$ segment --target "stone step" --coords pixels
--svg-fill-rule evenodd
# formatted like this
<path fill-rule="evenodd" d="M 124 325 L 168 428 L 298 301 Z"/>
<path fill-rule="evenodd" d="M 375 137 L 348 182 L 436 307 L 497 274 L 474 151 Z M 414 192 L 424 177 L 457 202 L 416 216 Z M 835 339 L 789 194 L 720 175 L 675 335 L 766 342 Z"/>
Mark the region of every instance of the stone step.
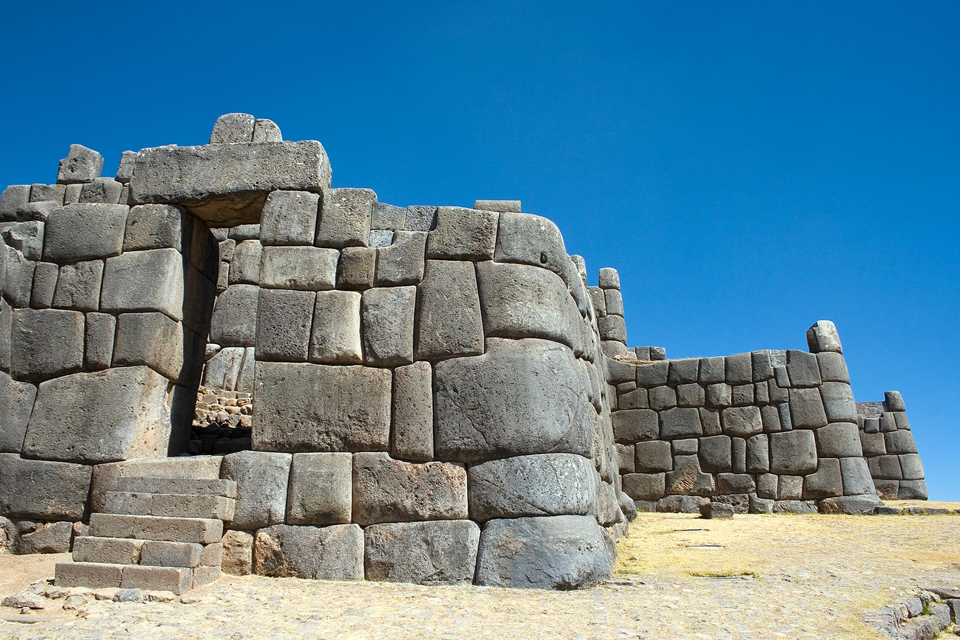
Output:
<path fill-rule="evenodd" d="M 117 477 L 115 490 L 120 492 L 189 495 L 205 495 L 220 496 L 235 499 L 237 494 L 236 482 L 231 480 L 210 480 L 175 478 L 158 478 L 136 477 Z"/>
<path fill-rule="evenodd" d="M 207 544 L 219 542 L 223 532 L 223 522 L 218 519 L 207 519 L 95 513 L 90 516 L 90 535 L 95 537 L 118 538 L 128 538 L 140 540 L 200 543 Z"/>
<path fill-rule="evenodd" d="M 166 591 L 181 594 L 194 586 L 195 571 L 190 568 L 125 565 L 102 563 L 72 562 L 74 563 L 57 563 L 55 570 L 55 583 L 60 587 L 122 588 Z M 198 571 L 199 586 L 211 582 L 219 577 L 219 567 L 201 567 L 202 571 Z"/>
<path fill-rule="evenodd" d="M 145 541 L 126 538 L 82 536 L 75 538 L 72 556 L 75 563 L 95 563 L 121 565 L 136 564 L 140 562 L 141 552 Z"/>
<path fill-rule="evenodd" d="M 146 515 L 168 517 L 218 519 L 228 521 L 233 520 L 236 504 L 235 499 L 214 495 L 196 495 L 141 493 L 110 491 L 106 495 L 105 513 L 129 515 Z"/>

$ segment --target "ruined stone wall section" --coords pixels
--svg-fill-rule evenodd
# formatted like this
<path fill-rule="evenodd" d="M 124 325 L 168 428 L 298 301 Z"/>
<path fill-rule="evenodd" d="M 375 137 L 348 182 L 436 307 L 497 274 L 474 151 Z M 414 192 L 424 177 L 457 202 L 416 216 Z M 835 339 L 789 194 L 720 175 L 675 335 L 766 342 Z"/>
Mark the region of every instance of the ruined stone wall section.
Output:
<path fill-rule="evenodd" d="M 868 463 L 878 495 L 883 499 L 926 500 L 928 495 L 924 471 L 906 412 L 904 400 L 898 391 L 887 391 L 883 402 L 857 403 L 857 417 L 863 453 Z"/>
<path fill-rule="evenodd" d="M 739 511 L 812 510 L 819 506 L 828 510 L 840 504 L 849 509 L 865 509 L 878 503 L 869 469 L 863 455 L 857 428 L 857 412 L 838 338 L 834 350 L 824 350 L 811 340 L 812 353 L 800 351 L 760 351 L 723 357 L 683 359 L 635 365 L 608 358 L 608 381 L 617 387 L 613 421 L 624 488 L 642 510 L 678 510 L 695 508 L 699 498 L 732 503 Z M 831 323 L 817 323 L 821 331 L 836 335 Z"/>

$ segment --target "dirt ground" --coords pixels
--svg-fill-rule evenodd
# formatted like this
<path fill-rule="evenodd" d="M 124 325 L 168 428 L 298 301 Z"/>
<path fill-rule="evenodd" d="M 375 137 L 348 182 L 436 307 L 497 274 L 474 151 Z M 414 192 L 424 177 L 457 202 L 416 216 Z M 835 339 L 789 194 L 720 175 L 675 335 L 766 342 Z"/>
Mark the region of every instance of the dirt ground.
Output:
<path fill-rule="evenodd" d="M 960 516 L 892 516 L 750 515 L 728 520 L 705 520 L 686 514 L 641 514 L 621 544 L 615 582 L 579 592 L 526 591 L 465 586 L 441 587 L 377 583 L 348 583 L 232 576 L 189 594 L 188 603 L 116 603 L 91 599 L 77 611 L 58 611 L 63 600 L 50 600 L 46 610 L 24 615 L 9 607 L 0 611 L 0 639 L 128 638 L 132 639 L 209 638 L 359 638 L 544 638 L 665 640 L 679 638 L 718 640 L 765 640 L 779 638 L 814 640 L 875 639 L 881 637 L 860 622 L 860 611 L 877 608 L 926 585 L 960 585 Z M 60 556 L 0 556 L 0 595 L 17 592 L 36 579 L 48 577 Z M 21 624 L 27 618 L 38 620 L 37 624 Z"/>

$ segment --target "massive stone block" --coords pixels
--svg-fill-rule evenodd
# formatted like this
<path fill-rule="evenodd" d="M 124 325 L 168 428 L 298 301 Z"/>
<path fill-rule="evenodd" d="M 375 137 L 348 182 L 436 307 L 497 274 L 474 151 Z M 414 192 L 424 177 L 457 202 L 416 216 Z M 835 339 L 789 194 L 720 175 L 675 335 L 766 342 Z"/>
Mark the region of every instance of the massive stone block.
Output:
<path fill-rule="evenodd" d="M 238 243 L 235 248 L 234 257 L 229 267 L 228 284 L 258 284 L 260 280 L 260 271 L 263 247 L 258 240 L 247 240 Z"/>
<path fill-rule="evenodd" d="M 466 470 L 460 465 L 437 462 L 417 464 L 392 459 L 386 453 L 359 453 L 354 456 L 353 475 L 353 520 L 362 525 L 384 522 L 398 522 L 445 519 L 465 519 L 468 511 Z"/>
<path fill-rule="evenodd" d="M 467 584 L 473 582 L 480 536 L 480 530 L 476 523 L 468 520 L 379 524 L 370 526 L 364 530 L 366 579 L 375 581 L 406 582 L 431 585 L 448 584 Z"/>
<path fill-rule="evenodd" d="M 806 334 L 809 350 L 813 353 L 831 352 L 842 353 L 842 347 L 835 324 L 827 320 L 821 320 L 813 324 L 808 330 Z"/>
<path fill-rule="evenodd" d="M 721 417 L 724 433 L 728 435 L 744 438 L 746 438 L 763 432 L 763 427 L 759 408 L 754 406 L 747 406 L 743 407 L 736 407 L 724 409 L 721 413 Z"/>
<path fill-rule="evenodd" d="M 803 499 L 818 499 L 842 495 L 844 494 L 840 463 L 839 459 L 829 458 L 821 458 L 816 472 L 804 477 L 803 494 Z"/>
<path fill-rule="evenodd" d="M 614 554 L 613 543 L 605 535 L 594 518 L 586 516 L 556 516 L 494 520 L 488 523 L 481 536 L 476 581 L 481 585 L 526 588 L 574 589 L 587 587 L 610 578 Z"/>
<path fill-rule="evenodd" d="M 311 329 L 316 297 L 313 292 L 305 291 L 261 289 L 258 301 L 256 355 L 258 360 L 264 360 L 290 362 L 306 362 L 308 358 Z"/>
<path fill-rule="evenodd" d="M 256 335 L 259 293 L 259 288 L 253 285 L 231 285 L 217 299 L 216 306 L 213 312 L 210 331 L 211 337 L 211 342 L 224 346 L 254 346 L 256 342 Z"/>
<path fill-rule="evenodd" d="M 456 207 L 439 207 L 437 211 L 437 228 L 429 234 L 426 249 L 427 257 L 433 259 L 462 260 L 488 260 L 493 258 L 496 241 L 499 213 L 480 211 Z"/>
<path fill-rule="evenodd" d="M 293 190 L 319 192 L 330 185 L 330 165 L 322 145 L 315 141 L 298 142 L 246 143 L 185 147 L 161 147 L 141 150 L 137 156 L 130 185 L 131 197 L 135 203 L 171 203 L 184 205 L 204 221 L 222 226 L 257 222 L 268 194 L 278 190 Z"/>
<path fill-rule="evenodd" d="M 126 225 L 123 243 L 123 252 L 164 248 L 171 248 L 181 251 L 184 231 L 190 222 L 184 219 L 186 215 L 182 208 L 169 205 L 139 205 L 131 208 L 126 220 Z"/>
<path fill-rule="evenodd" d="M 369 365 L 380 366 L 398 366 L 413 362 L 414 352 L 414 329 L 416 298 L 416 287 L 412 286 L 369 289 L 363 293 L 362 304 L 362 319 L 365 362 Z"/>
<path fill-rule="evenodd" d="M 420 462 L 431 461 L 434 456 L 434 430 L 432 380 L 432 369 L 429 363 L 422 361 L 394 369 L 393 386 L 393 425 L 390 451 L 393 457 L 400 459 Z"/>
<path fill-rule="evenodd" d="M 673 459 L 671 453 L 671 446 L 669 442 L 657 440 L 646 442 L 638 442 L 635 446 L 635 468 L 637 472 L 644 473 L 653 473 L 673 470 Z"/>
<path fill-rule="evenodd" d="M 356 292 L 342 291 L 326 291 L 318 293 L 314 310 L 312 330 L 309 348 L 309 361 L 327 364 L 359 364 L 363 361 L 361 342 L 361 294 Z"/>
<path fill-rule="evenodd" d="M 377 195 L 370 189 L 339 188 L 325 192 L 322 201 L 320 219 L 316 234 L 316 246 L 342 248 L 367 245 L 371 227 L 372 207 Z"/>
<path fill-rule="evenodd" d="M 221 469 L 221 478 L 237 482 L 236 510 L 231 526 L 236 529 L 249 530 L 257 529 L 284 521 L 292 456 L 288 454 L 257 451 L 243 451 L 224 456 Z"/>
<path fill-rule="evenodd" d="M 333 580 L 362 580 L 364 568 L 364 535 L 362 529 L 354 524 L 321 527 L 278 525 L 257 531 L 254 549 L 254 573 L 267 576 Z"/>
<path fill-rule="evenodd" d="M 412 231 L 395 231 L 393 238 L 393 242 L 388 246 L 378 249 L 376 264 L 375 286 L 392 286 L 418 284 L 424 277 L 424 261 L 427 233 Z"/>
<path fill-rule="evenodd" d="M 34 518 L 44 520 L 80 520 L 84 513 L 91 479 L 92 470 L 90 466 L 40 460 L 29 460 L 12 453 L 0 454 L 0 515 L 12 518 Z"/>
<path fill-rule="evenodd" d="M 814 433 L 809 430 L 796 430 L 770 434 L 770 471 L 776 474 L 801 475 L 815 471 L 817 467 L 817 453 Z"/>
<path fill-rule="evenodd" d="M 83 183 L 92 181 L 100 176 L 104 161 L 103 156 L 94 150 L 78 144 L 71 144 L 66 158 L 60 159 L 57 182 L 61 184 Z"/>
<path fill-rule="evenodd" d="M 286 508 L 286 522 L 290 524 L 309 525 L 323 525 L 346 524 L 351 522 L 352 502 L 352 455 L 348 453 L 298 453 L 293 456 L 290 474 Z"/>
<path fill-rule="evenodd" d="M 167 248 L 126 253 L 106 260 L 101 297 L 101 310 L 112 312 L 137 311 L 161 311 L 175 320 L 183 320 L 184 270 L 182 257 L 176 250 Z"/>
<path fill-rule="evenodd" d="M 469 492 L 470 518 L 481 522 L 492 519 L 524 516 L 587 515 L 593 512 L 598 490 L 592 463 L 589 459 L 574 454 L 540 454 L 499 459 L 472 465 L 469 469 Z"/>
<path fill-rule="evenodd" d="M 557 341 L 573 348 L 578 327 L 573 322 L 580 322 L 580 316 L 562 280 L 551 271 L 533 266 L 495 263 L 488 261 L 477 264 L 477 276 L 486 336 L 513 338 L 543 338 Z"/>
<path fill-rule="evenodd" d="M 108 204 L 72 204 L 52 212 L 45 223 L 44 260 L 56 262 L 75 262 L 85 260 L 106 258 L 119 255 L 122 249 L 128 209 L 126 205 Z"/>
<path fill-rule="evenodd" d="M 499 217 L 499 225 L 496 248 L 494 257 L 499 262 L 518 263 L 536 266 L 549 269 L 562 277 L 569 272 L 567 264 L 570 262 L 560 230 L 553 222 L 540 216 L 515 212 L 503 212 Z"/>
<path fill-rule="evenodd" d="M 11 352 L 10 373 L 15 379 L 36 382 L 81 370 L 83 362 L 84 316 L 79 312 L 49 309 L 15 309 L 12 313 Z"/>
<path fill-rule="evenodd" d="M 857 425 L 850 423 L 834 423 L 816 430 L 816 435 L 818 443 L 818 452 L 820 456 L 841 458 L 854 456 L 859 457 L 863 455 Z"/>
<path fill-rule="evenodd" d="M 75 263 L 61 266 L 52 303 L 53 307 L 61 309 L 74 309 L 82 311 L 96 311 L 99 307 L 102 277 L 104 268 L 104 262 L 98 260 Z"/>
<path fill-rule="evenodd" d="M 184 346 L 183 325 L 160 313 L 126 313 L 119 316 L 117 324 L 116 341 L 113 354 L 113 364 L 117 366 L 146 365 L 171 380 L 179 381 L 184 364 Z"/>
<path fill-rule="evenodd" d="M 113 462 L 135 457 L 166 457 L 171 428 L 170 385 L 167 379 L 145 366 L 116 368 L 93 373 L 75 373 L 39 384 L 36 403 L 28 426 L 23 448 L 23 455 L 33 458 L 89 463 Z"/>
<path fill-rule="evenodd" d="M 484 336 L 479 295 L 473 265 L 467 262 L 427 260 L 424 281 L 420 287 L 417 316 L 416 359 L 439 359 L 482 354 L 484 349 Z"/>
<path fill-rule="evenodd" d="M 390 431 L 391 374 L 389 370 L 352 366 L 336 366 L 258 362 L 257 367 L 257 399 L 254 407 L 253 430 L 253 447 L 258 450 L 294 452 L 317 451 L 387 451 Z"/>
<path fill-rule="evenodd" d="M 789 403 L 792 426 L 796 429 L 813 429 L 826 426 L 828 422 L 819 390 L 815 388 L 804 388 L 798 389 L 794 388 L 789 391 Z"/>
<path fill-rule="evenodd" d="M 3 418 L 0 422 L 0 452 L 20 453 L 29 419 L 33 410 L 37 389 L 35 385 L 24 382 L 16 382 L 7 373 L 0 373 L 0 414 Z"/>
<path fill-rule="evenodd" d="M 316 234 L 316 225 L 319 212 L 319 195 L 306 191 L 275 191 L 266 198 L 261 218 L 261 229 L 260 240 L 263 245 L 313 245 Z"/>
<path fill-rule="evenodd" d="M 571 351 L 556 343 L 534 339 L 519 340 L 490 339 L 487 353 L 481 356 L 444 361 L 435 365 L 435 382 L 436 452 L 441 459 L 472 462 L 506 456 L 539 453 L 575 453 L 592 458 L 591 441 L 590 407 L 576 361 Z"/>

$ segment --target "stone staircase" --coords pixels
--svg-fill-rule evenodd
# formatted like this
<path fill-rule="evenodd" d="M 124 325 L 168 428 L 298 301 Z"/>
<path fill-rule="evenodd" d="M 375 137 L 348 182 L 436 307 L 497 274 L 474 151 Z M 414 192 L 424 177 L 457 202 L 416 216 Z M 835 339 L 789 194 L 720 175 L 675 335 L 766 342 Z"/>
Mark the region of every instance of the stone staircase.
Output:
<path fill-rule="evenodd" d="M 55 583 L 62 587 L 115 588 L 171 591 L 177 594 L 212 582 L 220 578 L 224 521 L 233 520 L 236 503 L 236 482 L 228 480 L 212 480 L 129 477 L 119 477 L 115 490 L 108 492 L 104 512 L 91 514 L 89 535 L 77 538 L 74 543 L 73 562 L 56 564 Z"/>

